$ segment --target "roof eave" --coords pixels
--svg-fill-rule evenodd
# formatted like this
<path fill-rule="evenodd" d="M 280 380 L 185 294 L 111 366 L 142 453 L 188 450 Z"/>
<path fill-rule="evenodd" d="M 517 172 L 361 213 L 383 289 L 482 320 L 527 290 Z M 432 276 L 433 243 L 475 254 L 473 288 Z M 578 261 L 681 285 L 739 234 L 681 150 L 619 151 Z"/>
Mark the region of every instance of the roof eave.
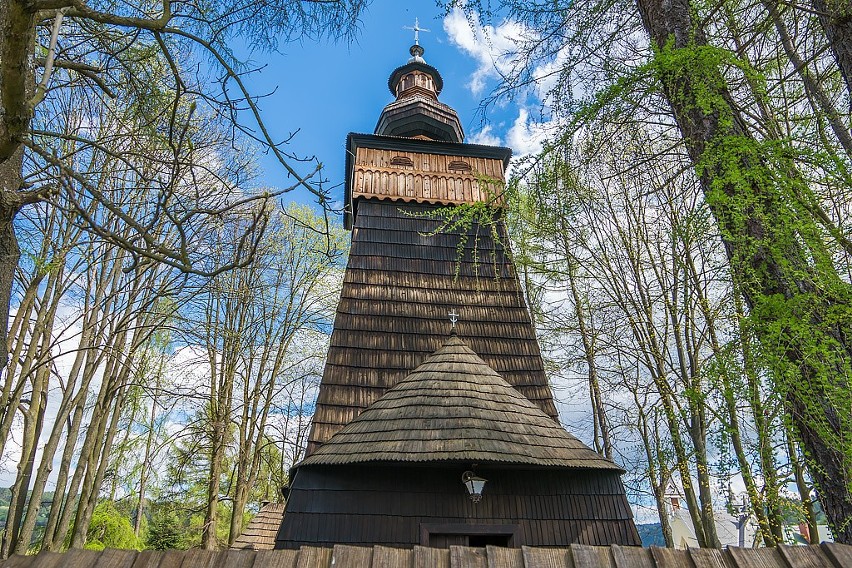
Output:
<path fill-rule="evenodd" d="M 620 475 L 626 473 L 625 469 L 601 456 L 601 461 L 607 461 L 609 465 L 591 466 L 535 464 L 494 460 L 490 461 L 479 458 L 416 461 L 412 460 L 396 460 L 392 459 L 348 461 L 342 462 L 330 462 L 323 460 L 315 453 L 294 466 L 293 473 L 299 468 L 316 466 L 335 467 L 350 466 L 440 468 L 451 466 L 469 466 L 473 463 L 484 468 L 493 468 L 517 470 L 560 470 L 577 472 L 584 471 L 611 471 Z"/>

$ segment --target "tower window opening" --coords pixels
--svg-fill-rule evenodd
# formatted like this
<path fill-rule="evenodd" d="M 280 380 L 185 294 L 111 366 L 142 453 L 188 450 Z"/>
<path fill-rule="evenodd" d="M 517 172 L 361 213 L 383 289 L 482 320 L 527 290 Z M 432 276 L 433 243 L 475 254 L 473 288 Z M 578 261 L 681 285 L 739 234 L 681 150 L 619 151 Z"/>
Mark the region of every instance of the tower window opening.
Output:
<path fill-rule="evenodd" d="M 397 155 L 392 157 L 389 163 L 394 166 L 414 166 L 414 164 L 410 157 L 402 156 Z"/>
<path fill-rule="evenodd" d="M 459 160 L 452 160 L 448 165 L 448 170 L 459 173 L 469 173 L 472 171 L 472 167 L 466 162 Z"/>

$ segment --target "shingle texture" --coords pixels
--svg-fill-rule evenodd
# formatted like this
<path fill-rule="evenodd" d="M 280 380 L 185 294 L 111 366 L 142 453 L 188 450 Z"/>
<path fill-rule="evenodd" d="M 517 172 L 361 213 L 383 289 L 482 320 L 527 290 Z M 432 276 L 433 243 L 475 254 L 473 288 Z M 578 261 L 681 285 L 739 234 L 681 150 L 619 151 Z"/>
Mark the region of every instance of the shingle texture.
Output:
<path fill-rule="evenodd" d="M 570 546 L 566 548 L 536 548 L 510 549 L 494 547 L 480 548 L 453 546 L 448 550 L 420 547 L 405 549 L 382 547 L 358 547 L 339 545 L 329 548 L 302 547 L 298 550 L 250 551 L 245 550 L 213 551 L 123 551 L 108 549 L 101 552 L 76 550 L 61 554 L 48 552 L 26 557 L 14 556 L 0 563 L 1 568 L 180 568 L 476 568 L 733 568 L 847 568 L 852 566 L 852 546 L 825 543 L 806 547 L 783 546 L 770 549 L 700 549 L 676 550 L 659 548 Z"/>
<path fill-rule="evenodd" d="M 495 371 L 555 421 L 557 416 L 536 338 L 513 265 L 503 246 L 492 238 L 490 227 L 476 225 L 436 234 L 441 221 L 428 217 L 438 206 L 363 200 L 359 205 L 353 233 L 351 250 L 308 444 L 308 455 L 397 383 L 443 344 L 449 330 L 448 312 L 454 310 L 461 315 L 457 333 Z M 505 229 L 499 224 L 496 229 L 503 235 Z"/>
<path fill-rule="evenodd" d="M 458 143 L 463 141 L 464 133 L 457 114 L 451 107 L 430 97 L 421 95 L 414 95 L 401 98 L 387 105 L 382 112 L 376 127 L 376 134 L 396 136 L 412 136 L 423 135 L 435 140 Z"/>
<path fill-rule="evenodd" d="M 260 510 L 244 529 L 242 533 L 235 541 L 231 548 L 238 549 L 267 550 L 274 548 L 276 536 L 284 516 L 285 504 L 281 503 L 267 503 Z"/>
<path fill-rule="evenodd" d="M 474 528 L 493 534 L 512 535 L 504 543 L 509 546 L 565 546 L 576 543 L 590 545 L 640 545 L 641 541 L 635 527 L 618 470 L 525 467 L 502 464 L 476 464 L 476 472 L 487 480 L 481 502 L 475 503 L 469 499 L 461 480 L 463 472 L 471 467 L 471 463 L 380 464 L 370 463 L 346 465 L 306 465 L 299 468 L 293 481 L 285 515 L 276 542 L 276 548 L 298 549 L 303 546 L 330 546 L 344 544 L 364 546 L 379 545 L 407 548 L 417 545 L 445 548 L 449 545 L 470 545 Z"/>
<path fill-rule="evenodd" d="M 618 466 L 596 453 L 566 431 L 495 372 L 456 335 L 451 335 L 443 346 L 304 461 L 301 465 L 383 462 L 439 462 L 502 463 L 515 465 L 616 470 Z"/>

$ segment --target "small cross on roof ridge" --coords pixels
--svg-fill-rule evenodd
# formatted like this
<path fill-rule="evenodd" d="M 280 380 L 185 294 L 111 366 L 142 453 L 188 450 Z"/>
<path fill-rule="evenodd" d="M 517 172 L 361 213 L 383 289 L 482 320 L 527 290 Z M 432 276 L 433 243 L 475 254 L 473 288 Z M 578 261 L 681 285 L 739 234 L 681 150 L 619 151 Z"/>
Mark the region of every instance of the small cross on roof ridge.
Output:
<path fill-rule="evenodd" d="M 419 45 L 419 32 L 423 31 L 424 32 L 430 32 L 431 30 L 419 27 L 419 19 L 415 17 L 415 24 L 413 27 L 407 26 L 403 26 L 403 29 L 411 30 L 414 31 L 414 39 L 415 45 Z"/>
<path fill-rule="evenodd" d="M 454 312 L 456 311 L 455 310 L 451 310 L 448 315 L 450 320 L 452 324 L 452 329 L 456 329 L 456 324 L 459 318 L 459 314 Z"/>

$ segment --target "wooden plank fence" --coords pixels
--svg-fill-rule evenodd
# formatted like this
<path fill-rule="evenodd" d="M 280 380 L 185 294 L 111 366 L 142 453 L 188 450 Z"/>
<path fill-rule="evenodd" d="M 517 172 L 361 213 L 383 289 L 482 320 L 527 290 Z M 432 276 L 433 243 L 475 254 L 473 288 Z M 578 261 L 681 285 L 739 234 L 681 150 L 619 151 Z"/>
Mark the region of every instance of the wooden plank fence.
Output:
<path fill-rule="evenodd" d="M 615 546 L 605 547 L 575 545 L 565 548 L 532 548 L 512 549 L 489 546 L 485 548 L 451 546 L 449 550 L 416 546 L 412 549 L 399 549 L 380 546 L 368 547 L 337 545 L 332 548 L 304 547 L 298 550 L 278 550 L 260 551 L 242 550 L 208 551 L 200 550 L 178 551 L 130 551 L 110 549 L 102 551 L 72 550 L 65 553 L 46 552 L 33 556 L 13 556 L 0 563 L 0 568 L 361 568 L 852 568 L 852 546 L 832 543 L 818 545 L 752 549 L 743 548 L 678 550 L 653 547 L 649 548 Z"/>

